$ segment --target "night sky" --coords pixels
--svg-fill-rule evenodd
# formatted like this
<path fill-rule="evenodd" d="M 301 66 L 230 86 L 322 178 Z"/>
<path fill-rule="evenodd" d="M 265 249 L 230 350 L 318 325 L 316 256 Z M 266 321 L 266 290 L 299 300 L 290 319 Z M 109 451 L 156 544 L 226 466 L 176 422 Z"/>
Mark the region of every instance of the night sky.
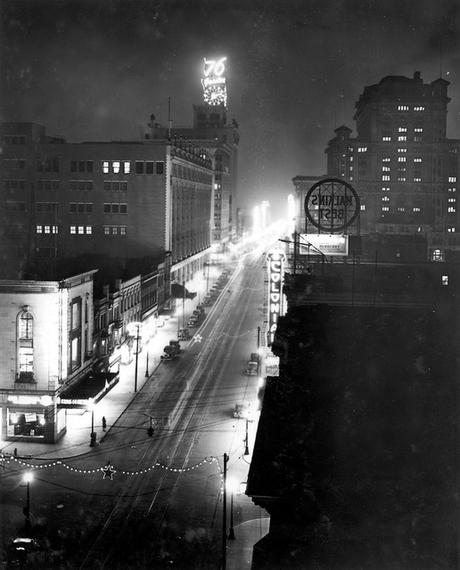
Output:
<path fill-rule="evenodd" d="M 1 5 L 1 120 L 34 121 L 46 126 L 49 135 L 63 136 L 69 141 L 124 139 L 138 138 L 153 112 L 160 123 L 167 124 L 168 96 L 172 99 L 173 126 L 192 126 L 192 104 L 201 102 L 201 75 L 203 57 L 228 56 L 229 119 L 235 118 L 240 126 L 239 175 L 239 205 L 250 206 L 263 199 L 269 199 L 273 207 L 285 204 L 285 198 L 292 188 L 291 177 L 300 174 L 323 174 L 327 170 L 324 149 L 335 128 L 343 123 L 353 128 L 354 105 L 365 86 L 377 83 L 386 75 L 411 75 L 418 70 L 426 83 L 441 76 L 450 81 L 449 94 L 448 137 L 460 139 L 460 3 L 456 0 L 231 0 L 89 1 L 2 0 Z"/>

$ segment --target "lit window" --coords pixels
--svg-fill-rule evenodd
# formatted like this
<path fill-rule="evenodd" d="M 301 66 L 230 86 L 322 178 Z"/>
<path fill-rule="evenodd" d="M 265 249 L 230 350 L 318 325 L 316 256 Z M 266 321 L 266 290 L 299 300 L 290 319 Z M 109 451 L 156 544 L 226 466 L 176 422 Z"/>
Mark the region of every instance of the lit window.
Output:
<path fill-rule="evenodd" d="M 37 225 L 36 228 L 36 233 L 39 234 L 43 233 L 43 226 L 41 225 Z"/>
<path fill-rule="evenodd" d="M 367 147 L 358 147 L 358 152 L 360 153 L 367 152 Z"/>
<path fill-rule="evenodd" d="M 17 366 L 18 380 L 24 382 L 29 382 L 33 381 L 34 361 L 33 336 L 33 316 L 26 308 L 18 315 L 17 324 L 17 334 L 18 356 Z"/>
<path fill-rule="evenodd" d="M 389 197 L 385 195 L 386 196 L 382 196 L 381 200 L 384 201 L 389 201 L 390 199 Z"/>
<path fill-rule="evenodd" d="M 415 157 L 414 159 L 414 163 L 420 163 L 422 162 L 422 158 L 420 157 Z"/>
<path fill-rule="evenodd" d="M 110 227 L 108 226 L 104 226 L 104 233 L 105 235 L 109 235 L 110 233 Z"/>
<path fill-rule="evenodd" d="M 398 110 L 401 111 L 407 111 L 409 110 L 409 106 L 407 105 L 398 105 Z"/>
<path fill-rule="evenodd" d="M 383 142 L 389 142 L 391 141 L 391 137 L 389 136 L 383 136 L 382 139 Z"/>
<path fill-rule="evenodd" d="M 107 161 L 103 161 L 103 173 L 109 173 L 109 162 Z"/>
<path fill-rule="evenodd" d="M 382 166 L 382 171 L 385 172 L 389 172 L 391 170 L 389 166 Z"/>
<path fill-rule="evenodd" d="M 447 230 L 449 233 L 454 233 L 456 232 L 456 228 L 454 227 L 448 227 Z"/>
<path fill-rule="evenodd" d="M 414 106 L 413 110 L 418 112 L 426 110 L 425 109 L 425 107 L 423 106 Z"/>
<path fill-rule="evenodd" d="M 78 226 L 78 234 L 84 234 L 84 226 Z"/>
<path fill-rule="evenodd" d="M 398 153 L 405 153 L 407 152 L 407 148 L 403 147 L 399 147 L 401 148 L 398 148 Z"/>
<path fill-rule="evenodd" d="M 45 225 L 44 228 L 44 233 L 49 234 L 51 230 L 50 231 L 50 227 L 49 225 Z"/>
<path fill-rule="evenodd" d="M 422 181 L 420 177 L 414 177 L 413 180 L 415 182 L 420 182 Z"/>
<path fill-rule="evenodd" d="M 399 156 L 398 158 L 398 162 L 406 162 L 406 157 L 402 156 Z"/>
<path fill-rule="evenodd" d="M 454 187 L 450 187 L 449 189 L 448 187 L 448 192 L 456 192 L 456 188 Z"/>
<path fill-rule="evenodd" d="M 456 208 L 452 206 L 449 206 L 447 210 L 450 213 L 454 213 L 456 212 Z"/>
<path fill-rule="evenodd" d="M 406 181 L 406 177 L 402 176 L 399 176 L 397 180 L 400 182 L 404 182 Z"/>
<path fill-rule="evenodd" d="M 398 130 L 398 132 L 402 133 L 406 133 L 407 131 L 407 127 L 399 127 Z"/>
<path fill-rule="evenodd" d="M 366 205 L 365 204 L 361 204 L 360 206 L 360 210 L 363 211 L 367 210 L 366 209 Z"/>
<path fill-rule="evenodd" d="M 453 202 L 455 203 L 456 202 L 456 198 L 448 198 L 448 202 L 452 203 Z"/>
<path fill-rule="evenodd" d="M 441 281 L 443 286 L 447 286 L 448 284 L 448 275 L 442 275 L 442 281 Z"/>
<path fill-rule="evenodd" d="M 120 171 L 120 162 L 118 161 L 113 161 L 112 164 L 113 173 L 118 174 Z"/>
<path fill-rule="evenodd" d="M 435 249 L 432 253 L 432 261 L 442 261 L 444 260 L 444 256 L 443 252 L 439 249 Z"/>
<path fill-rule="evenodd" d="M 384 191 L 390 191 L 390 187 L 382 187 L 381 190 Z"/>
<path fill-rule="evenodd" d="M 413 207 L 413 212 L 419 212 L 421 211 L 420 207 Z"/>
<path fill-rule="evenodd" d="M 398 141 L 405 142 L 403 141 L 407 141 L 407 136 L 398 136 Z"/>
<path fill-rule="evenodd" d="M 58 232 L 58 227 L 59 226 L 56 225 L 52 226 L 52 232 L 53 234 L 57 234 Z"/>
<path fill-rule="evenodd" d="M 403 207 L 399 207 L 396 209 L 400 212 L 404 212 L 405 210 L 405 208 Z"/>
<path fill-rule="evenodd" d="M 383 157 L 382 160 L 382 162 L 390 162 L 391 158 L 390 160 L 390 157 Z"/>
<path fill-rule="evenodd" d="M 130 172 L 130 161 L 124 161 L 123 166 L 123 171 L 125 174 L 129 174 Z"/>
<path fill-rule="evenodd" d="M 70 233 L 72 234 L 76 234 L 76 226 L 70 226 Z"/>
<path fill-rule="evenodd" d="M 414 132 L 421 133 L 423 132 L 423 128 L 417 127 L 419 128 L 414 128 Z"/>
<path fill-rule="evenodd" d="M 86 226 L 86 234 L 92 234 L 92 226 Z"/>
<path fill-rule="evenodd" d="M 456 182 L 457 180 L 457 178 L 453 176 L 449 176 L 448 181 L 449 182 Z"/>
<path fill-rule="evenodd" d="M 382 177 L 382 181 L 388 181 L 390 180 L 390 176 L 388 175 L 383 175 Z"/>
<path fill-rule="evenodd" d="M 387 211 L 385 212 L 389 211 L 389 207 L 387 206 L 382 206 L 381 210 L 383 211 Z"/>

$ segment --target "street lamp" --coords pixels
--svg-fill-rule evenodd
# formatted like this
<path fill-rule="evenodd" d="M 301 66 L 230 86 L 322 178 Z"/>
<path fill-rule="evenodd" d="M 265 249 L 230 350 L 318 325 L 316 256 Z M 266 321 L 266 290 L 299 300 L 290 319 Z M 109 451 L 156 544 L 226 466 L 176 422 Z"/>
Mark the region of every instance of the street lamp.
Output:
<path fill-rule="evenodd" d="M 26 505 L 23 511 L 25 516 L 25 526 L 26 530 L 30 530 L 31 526 L 30 515 L 30 484 L 33 479 L 33 475 L 30 471 L 24 474 L 23 479 L 26 484 Z"/>
<path fill-rule="evenodd" d="M 227 479 L 227 488 L 230 493 L 230 524 L 228 536 L 228 540 L 235 540 L 234 525 L 234 515 L 233 510 L 234 500 L 234 496 L 236 485 L 235 481 L 232 479 Z"/>
<path fill-rule="evenodd" d="M 149 358 L 148 343 L 146 349 L 147 350 L 146 359 L 146 366 L 145 377 L 148 378 L 149 374 Z"/>
<path fill-rule="evenodd" d="M 141 323 L 137 322 L 132 324 L 136 327 L 136 341 L 135 362 L 135 368 L 134 387 L 134 391 L 136 394 L 137 390 L 138 369 L 138 365 L 139 343 L 139 333 L 140 324 Z"/>
<path fill-rule="evenodd" d="M 94 447 L 96 443 L 96 433 L 94 430 L 94 412 L 95 404 L 93 400 L 94 399 L 90 399 L 88 405 L 88 409 L 91 410 L 91 422 L 90 443 L 90 447 Z"/>

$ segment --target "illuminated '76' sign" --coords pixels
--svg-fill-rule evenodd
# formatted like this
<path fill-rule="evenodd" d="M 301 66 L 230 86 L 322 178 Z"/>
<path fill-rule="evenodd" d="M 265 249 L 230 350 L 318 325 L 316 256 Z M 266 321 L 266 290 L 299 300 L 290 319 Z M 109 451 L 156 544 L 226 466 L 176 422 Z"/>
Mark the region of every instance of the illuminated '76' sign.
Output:
<path fill-rule="evenodd" d="M 226 57 L 223 57 L 217 60 L 209 60 L 204 57 L 204 76 L 206 77 L 213 76 L 218 77 L 223 75 L 225 71 L 225 65 Z"/>

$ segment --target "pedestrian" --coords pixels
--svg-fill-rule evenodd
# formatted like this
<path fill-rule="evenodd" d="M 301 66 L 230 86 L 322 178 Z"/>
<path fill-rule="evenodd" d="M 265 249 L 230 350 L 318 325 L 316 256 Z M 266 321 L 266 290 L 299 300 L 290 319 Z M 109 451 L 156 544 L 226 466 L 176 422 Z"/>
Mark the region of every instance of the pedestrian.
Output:
<path fill-rule="evenodd" d="M 14 453 L 13 451 L 14 457 L 16 457 L 18 456 L 17 448 L 14 448 Z"/>
<path fill-rule="evenodd" d="M 107 425 L 105 416 L 103 416 L 102 419 L 102 425 L 103 431 L 107 431 L 106 430 Z"/>

